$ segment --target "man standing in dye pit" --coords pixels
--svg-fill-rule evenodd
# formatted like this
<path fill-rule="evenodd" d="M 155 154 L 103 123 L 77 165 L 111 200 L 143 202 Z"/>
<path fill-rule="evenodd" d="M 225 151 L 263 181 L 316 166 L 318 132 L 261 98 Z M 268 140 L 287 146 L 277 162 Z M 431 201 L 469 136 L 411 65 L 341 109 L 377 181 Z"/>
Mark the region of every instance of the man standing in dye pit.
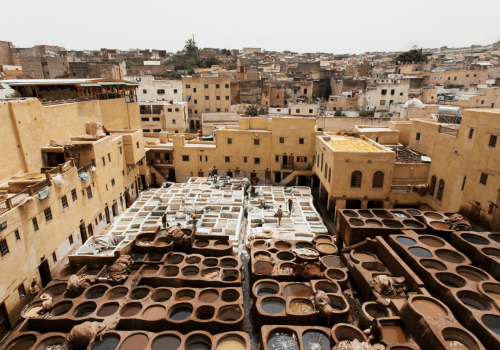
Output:
<path fill-rule="evenodd" d="M 281 207 L 281 205 L 280 205 L 277 212 L 278 219 L 279 225 L 277 226 L 281 226 L 281 219 L 283 215 L 283 211 Z"/>
<path fill-rule="evenodd" d="M 292 214 L 293 206 L 293 202 L 291 198 L 288 201 L 288 206 L 290 217 Z"/>

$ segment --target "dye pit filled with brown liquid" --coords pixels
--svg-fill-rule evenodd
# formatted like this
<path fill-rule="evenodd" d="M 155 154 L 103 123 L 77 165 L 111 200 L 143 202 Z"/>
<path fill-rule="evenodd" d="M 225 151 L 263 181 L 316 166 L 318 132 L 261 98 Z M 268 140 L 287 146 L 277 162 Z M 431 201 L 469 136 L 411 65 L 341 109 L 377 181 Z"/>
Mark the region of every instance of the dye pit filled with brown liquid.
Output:
<path fill-rule="evenodd" d="M 236 340 L 225 340 L 227 341 L 223 341 L 217 348 L 217 350 L 245 350 L 245 346 L 240 342 Z"/>
<path fill-rule="evenodd" d="M 130 336 L 126 339 L 125 340 L 120 347 L 120 350 L 141 350 L 145 349 L 148 344 L 149 340 L 149 338 L 144 334 L 135 334 Z"/>
<path fill-rule="evenodd" d="M 447 312 L 437 304 L 429 300 L 420 299 L 418 300 L 414 300 L 412 303 L 415 309 L 423 315 L 435 318 L 444 318 L 447 316 Z"/>
<path fill-rule="evenodd" d="M 319 244 L 318 247 L 319 250 L 325 253 L 330 254 L 335 253 L 336 249 L 334 248 L 336 247 L 331 244 Z"/>
<path fill-rule="evenodd" d="M 302 284 L 292 284 L 286 286 L 283 291 L 286 296 L 305 297 L 310 297 L 312 294 L 312 290 L 309 286 Z"/>
<path fill-rule="evenodd" d="M 468 347 L 459 341 L 453 340 L 446 340 L 446 344 L 450 349 L 457 350 L 470 350 Z"/>
<path fill-rule="evenodd" d="M 289 308 L 290 311 L 296 314 L 307 314 L 312 313 L 314 309 L 311 303 L 310 302 L 300 301 L 294 301 L 290 303 Z"/>
<path fill-rule="evenodd" d="M 383 341 L 384 341 L 391 344 L 400 344 L 405 343 L 408 341 L 401 327 L 399 326 L 383 326 L 382 331 L 383 329 Z"/>

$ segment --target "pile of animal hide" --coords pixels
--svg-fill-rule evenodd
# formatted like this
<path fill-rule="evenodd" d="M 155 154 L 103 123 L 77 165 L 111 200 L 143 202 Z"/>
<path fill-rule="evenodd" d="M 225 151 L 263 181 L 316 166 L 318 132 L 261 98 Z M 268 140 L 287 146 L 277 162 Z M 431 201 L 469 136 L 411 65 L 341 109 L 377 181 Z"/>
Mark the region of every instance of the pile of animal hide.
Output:
<path fill-rule="evenodd" d="M 327 318 L 329 324 L 334 311 L 334 310 L 330 305 L 330 300 L 328 296 L 324 291 L 320 290 L 318 290 L 315 295 L 311 298 L 315 309 L 319 311 L 321 317 Z"/>
<path fill-rule="evenodd" d="M 86 276 L 85 274 L 79 275 L 78 276 L 73 274 L 70 278 L 67 284 L 66 291 L 67 295 L 71 298 L 74 298 L 82 294 L 90 285 L 86 280 Z"/>
<path fill-rule="evenodd" d="M 405 284 L 405 277 L 392 277 L 385 275 L 377 275 L 373 280 L 373 287 L 375 291 L 382 295 L 405 295 L 407 288 Z"/>
<path fill-rule="evenodd" d="M 294 265 L 293 270 L 293 274 L 296 279 L 304 279 L 308 280 L 313 279 L 322 279 L 325 275 L 322 273 L 318 263 L 310 264 L 304 264 L 298 263 Z"/>
<path fill-rule="evenodd" d="M 181 229 L 179 225 L 173 225 L 168 228 L 166 234 L 166 239 L 167 243 L 171 243 L 172 241 L 177 244 L 181 246 L 186 248 L 191 246 L 191 240 L 190 236 L 185 236 L 185 234 Z"/>
<path fill-rule="evenodd" d="M 340 342 L 336 344 L 336 346 L 331 350 L 385 350 L 385 346 L 382 344 L 373 344 L 373 345 L 367 342 L 360 342 L 359 340 L 355 339 L 353 341 L 347 340 L 340 341 Z"/>
<path fill-rule="evenodd" d="M 71 344 L 73 349 L 77 348 L 91 350 L 96 339 L 101 340 L 103 336 L 107 329 L 107 327 L 105 324 L 98 322 L 86 322 L 74 326 L 66 338 L 65 345 L 67 345 L 67 343 Z M 62 348 L 68 348 L 67 346 Z"/>
<path fill-rule="evenodd" d="M 119 258 L 109 267 L 108 274 L 107 278 L 115 282 L 119 283 L 123 281 L 127 278 L 131 271 L 131 268 L 133 261 L 130 255 L 124 255 Z"/>
<path fill-rule="evenodd" d="M 445 219 L 445 222 L 448 227 L 452 230 L 459 231 L 470 231 L 471 227 L 470 223 L 466 220 L 465 220 L 463 216 L 459 214 L 454 214 L 449 217 L 449 219 Z"/>

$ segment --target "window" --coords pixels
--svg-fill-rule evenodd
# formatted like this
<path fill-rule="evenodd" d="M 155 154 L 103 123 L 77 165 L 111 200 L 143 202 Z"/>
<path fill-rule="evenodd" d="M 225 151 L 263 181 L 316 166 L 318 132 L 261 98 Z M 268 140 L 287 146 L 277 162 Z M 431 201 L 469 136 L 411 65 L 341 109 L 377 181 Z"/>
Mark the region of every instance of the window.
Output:
<path fill-rule="evenodd" d="M 177 93 L 177 89 L 174 89 L 173 92 L 175 95 Z"/>
<path fill-rule="evenodd" d="M 153 129 L 154 134 L 155 133 L 157 133 L 161 132 L 161 129 Z"/>
<path fill-rule="evenodd" d="M 229 88 L 229 84 L 225 84 L 225 88 Z"/>
<path fill-rule="evenodd" d="M 165 90 L 163 89 L 158 89 L 157 92 L 157 94 L 165 94 Z"/>
<path fill-rule="evenodd" d="M 204 88 L 207 89 L 208 89 L 208 84 L 204 84 Z"/>
<path fill-rule="evenodd" d="M 481 102 L 482 106 L 484 104 L 484 100 L 482 100 Z"/>
<path fill-rule="evenodd" d="M 196 93 L 197 91 L 197 89 L 195 88 L 193 88 L 193 92 Z"/>
<path fill-rule="evenodd" d="M 37 219 L 35 218 L 33 218 L 32 221 L 34 229 L 35 232 L 39 230 L 38 223 L 37 224 Z"/>
<path fill-rule="evenodd" d="M 458 80 L 457 79 L 456 75 L 454 78 L 454 81 Z"/>
<path fill-rule="evenodd" d="M 18 230 L 17 230 L 13 233 L 15 233 L 15 236 L 16 240 L 20 240 L 20 238 L 21 240 L 20 235 Z"/>
<path fill-rule="evenodd" d="M 309 109 L 309 113 L 312 114 L 313 113 L 313 109 Z"/>
<path fill-rule="evenodd" d="M 139 149 L 139 142 L 136 142 L 136 148 Z"/>
<path fill-rule="evenodd" d="M 26 296 L 26 294 L 25 289 L 23 284 L 21 284 L 18 288 L 18 293 L 21 300 Z"/>
<path fill-rule="evenodd" d="M 217 112 L 220 112 L 221 111 L 220 108 L 217 108 Z"/>
<path fill-rule="evenodd" d="M 90 200 L 92 197 L 92 190 L 90 186 L 89 185 L 86 189 L 87 194 L 87 198 Z"/>
<path fill-rule="evenodd" d="M 244 157 L 243 159 L 244 163 L 247 163 L 247 157 Z"/>
<path fill-rule="evenodd" d="M 52 258 L 54 263 L 57 263 L 57 257 L 55 252 L 53 253 L 52 254 Z"/>
<path fill-rule="evenodd" d="M 122 147 L 119 147 L 119 153 L 122 154 Z"/>
<path fill-rule="evenodd" d="M 387 90 L 386 89 L 382 89 L 381 91 L 381 95 L 386 95 L 387 94 Z"/>
<path fill-rule="evenodd" d="M 150 129 L 143 129 L 143 132 L 150 132 Z"/>
<path fill-rule="evenodd" d="M 465 175 L 464 177 L 461 190 L 463 191 L 465 187 L 466 179 L 467 178 Z"/>
<path fill-rule="evenodd" d="M 205 111 L 208 112 L 210 111 L 209 108 L 206 108 Z"/>
<path fill-rule="evenodd" d="M 400 92 L 400 96 L 403 96 L 403 92 Z"/>
<path fill-rule="evenodd" d="M 441 179 L 439 182 L 438 190 L 437 191 L 436 200 L 441 201 L 443 196 L 444 187 L 445 185 L 444 180 Z"/>
<path fill-rule="evenodd" d="M 304 144 L 304 138 L 299 138 L 299 144 Z"/>
<path fill-rule="evenodd" d="M 225 96 L 225 100 L 229 100 L 229 96 Z"/>
<path fill-rule="evenodd" d="M 254 145 L 260 145 L 260 139 L 254 139 Z"/>
<path fill-rule="evenodd" d="M 122 176 L 125 176 L 125 173 L 123 169 L 122 172 Z"/>
<path fill-rule="evenodd" d="M 216 96 L 216 100 L 220 100 L 220 96 Z"/>
<path fill-rule="evenodd" d="M 68 208 L 68 206 L 67 197 L 65 196 L 64 195 L 61 199 L 62 204 L 63 208 Z"/>
<path fill-rule="evenodd" d="M 189 156 L 187 155 L 183 155 L 182 158 L 183 161 L 189 161 Z"/>
<path fill-rule="evenodd" d="M 195 98 L 194 103 L 195 104 L 197 104 L 197 100 Z"/>
<path fill-rule="evenodd" d="M 176 124 L 176 119 L 172 119 L 172 124 Z"/>
<path fill-rule="evenodd" d="M 175 112 L 179 112 L 179 108 L 175 108 Z"/>
<path fill-rule="evenodd" d="M 110 153 L 107 154 L 108 160 L 110 162 L 111 162 L 111 158 Z"/>
<path fill-rule="evenodd" d="M 172 108 L 168 108 L 168 112 L 171 113 L 172 112 Z"/>
<path fill-rule="evenodd" d="M 149 118 L 142 117 L 141 120 L 144 121 L 149 121 Z"/>
<path fill-rule="evenodd" d="M 489 146 L 490 147 L 496 147 L 497 137 L 496 135 L 490 135 Z"/>
<path fill-rule="evenodd" d="M 284 138 L 282 137 L 280 137 L 279 142 L 280 144 L 284 144 Z"/>
<path fill-rule="evenodd" d="M 205 100 L 209 100 L 209 96 L 205 96 Z"/>
<path fill-rule="evenodd" d="M 45 218 L 47 222 L 51 221 L 52 219 L 51 209 L 49 208 L 47 208 L 44 212 Z"/>
<path fill-rule="evenodd" d="M 232 144 L 232 138 L 228 138 L 227 140 L 227 144 Z"/>
<path fill-rule="evenodd" d="M 307 93 L 307 89 L 304 89 L 304 95 L 308 94 Z"/>
<path fill-rule="evenodd" d="M 6 240 L 5 239 L 1 241 L 0 242 L 0 252 L 2 257 L 3 257 L 10 253 L 9 252 Z"/>
<path fill-rule="evenodd" d="M 391 95 L 395 95 L 395 89 L 391 89 Z"/>
<path fill-rule="evenodd" d="M 351 175 L 351 187 L 356 188 L 360 188 L 361 186 L 362 177 L 362 173 L 359 171 L 354 171 Z"/>
<path fill-rule="evenodd" d="M 155 121 L 160 121 L 160 118 L 158 117 L 153 117 L 152 120 Z"/>
<path fill-rule="evenodd" d="M 217 85 L 215 86 L 217 89 L 220 88 L 219 84 L 215 84 Z"/>
<path fill-rule="evenodd" d="M 331 183 L 331 167 L 329 170 L 329 175 L 328 182 Z"/>
<path fill-rule="evenodd" d="M 380 100 L 380 105 L 385 105 L 386 103 L 386 101 L 384 100 Z"/>
<path fill-rule="evenodd" d="M 225 157 L 225 162 L 228 163 L 230 162 L 230 157 Z"/>
<path fill-rule="evenodd" d="M 111 184 L 114 188 L 115 184 L 115 179 L 113 179 L 115 178 L 111 179 Z"/>
<path fill-rule="evenodd" d="M 469 132 L 469 134 L 468 138 L 471 139 L 472 139 L 474 131 L 474 128 L 471 128 Z"/>
<path fill-rule="evenodd" d="M 260 158 L 254 158 L 254 164 L 260 164 Z"/>
<path fill-rule="evenodd" d="M 416 141 L 420 141 L 421 133 L 417 132 L 416 135 Z"/>
<path fill-rule="evenodd" d="M 277 154 L 275 157 L 275 162 L 279 163 L 279 157 Z"/>
<path fill-rule="evenodd" d="M 378 171 L 374 173 L 373 178 L 373 182 L 372 187 L 375 188 L 383 188 L 384 177 L 384 173 L 380 171 Z"/>
<path fill-rule="evenodd" d="M 300 109 L 296 109 L 296 113 L 300 113 Z"/>
<path fill-rule="evenodd" d="M 69 243 L 71 246 L 74 242 L 73 237 L 71 234 L 68 239 L 69 239 Z"/>
<path fill-rule="evenodd" d="M 105 159 L 106 158 L 102 157 L 102 162 L 104 167 L 106 164 L 105 163 Z"/>
<path fill-rule="evenodd" d="M 433 196 L 435 191 L 436 183 L 437 180 L 435 176 L 432 176 L 431 181 L 429 188 L 429 195 Z"/>
<path fill-rule="evenodd" d="M 390 100 L 389 103 L 389 105 L 393 104 L 393 100 Z"/>
<path fill-rule="evenodd" d="M 197 110 L 195 110 L 195 114 L 197 114 Z"/>
<path fill-rule="evenodd" d="M 228 108 L 225 108 L 225 112 L 228 112 Z"/>
<path fill-rule="evenodd" d="M 99 222 L 101 222 L 103 217 L 101 212 L 99 215 Z"/>
<path fill-rule="evenodd" d="M 432 75 L 434 76 L 431 78 L 435 80 L 436 79 L 436 75 Z"/>
<path fill-rule="evenodd" d="M 191 85 L 187 84 L 185 85 L 186 89 L 189 89 L 191 87 L 189 86 Z"/>
<path fill-rule="evenodd" d="M 147 93 L 147 89 L 143 89 L 143 93 L 146 94 Z"/>
<path fill-rule="evenodd" d="M 488 176 L 487 174 L 483 173 L 481 173 L 480 180 L 480 184 L 485 185 L 487 184 Z"/>

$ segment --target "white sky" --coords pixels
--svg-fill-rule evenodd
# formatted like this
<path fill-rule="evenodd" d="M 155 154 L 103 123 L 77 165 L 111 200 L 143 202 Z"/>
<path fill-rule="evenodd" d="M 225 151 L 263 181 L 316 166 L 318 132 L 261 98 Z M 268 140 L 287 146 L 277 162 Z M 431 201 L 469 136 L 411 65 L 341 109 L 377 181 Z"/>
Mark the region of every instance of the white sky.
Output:
<path fill-rule="evenodd" d="M 500 38 L 500 0 L 421 0 L 417 1 L 399 0 L 302 0 L 264 0 L 180 0 L 176 1 L 164 0 L 47 0 L 24 0 L 20 1 L 3 1 L 2 6 L 2 30 L 0 40 L 12 42 L 16 47 L 31 47 L 36 44 L 56 45 L 75 50 L 109 48 L 126 50 L 130 48 L 165 49 L 172 53 L 183 48 L 185 40 L 194 34 L 199 47 L 239 49 L 243 47 L 259 47 L 267 50 L 303 52 L 359 53 L 370 51 L 398 51 L 410 49 L 414 43 L 423 48 L 450 47 L 491 44 Z"/>

